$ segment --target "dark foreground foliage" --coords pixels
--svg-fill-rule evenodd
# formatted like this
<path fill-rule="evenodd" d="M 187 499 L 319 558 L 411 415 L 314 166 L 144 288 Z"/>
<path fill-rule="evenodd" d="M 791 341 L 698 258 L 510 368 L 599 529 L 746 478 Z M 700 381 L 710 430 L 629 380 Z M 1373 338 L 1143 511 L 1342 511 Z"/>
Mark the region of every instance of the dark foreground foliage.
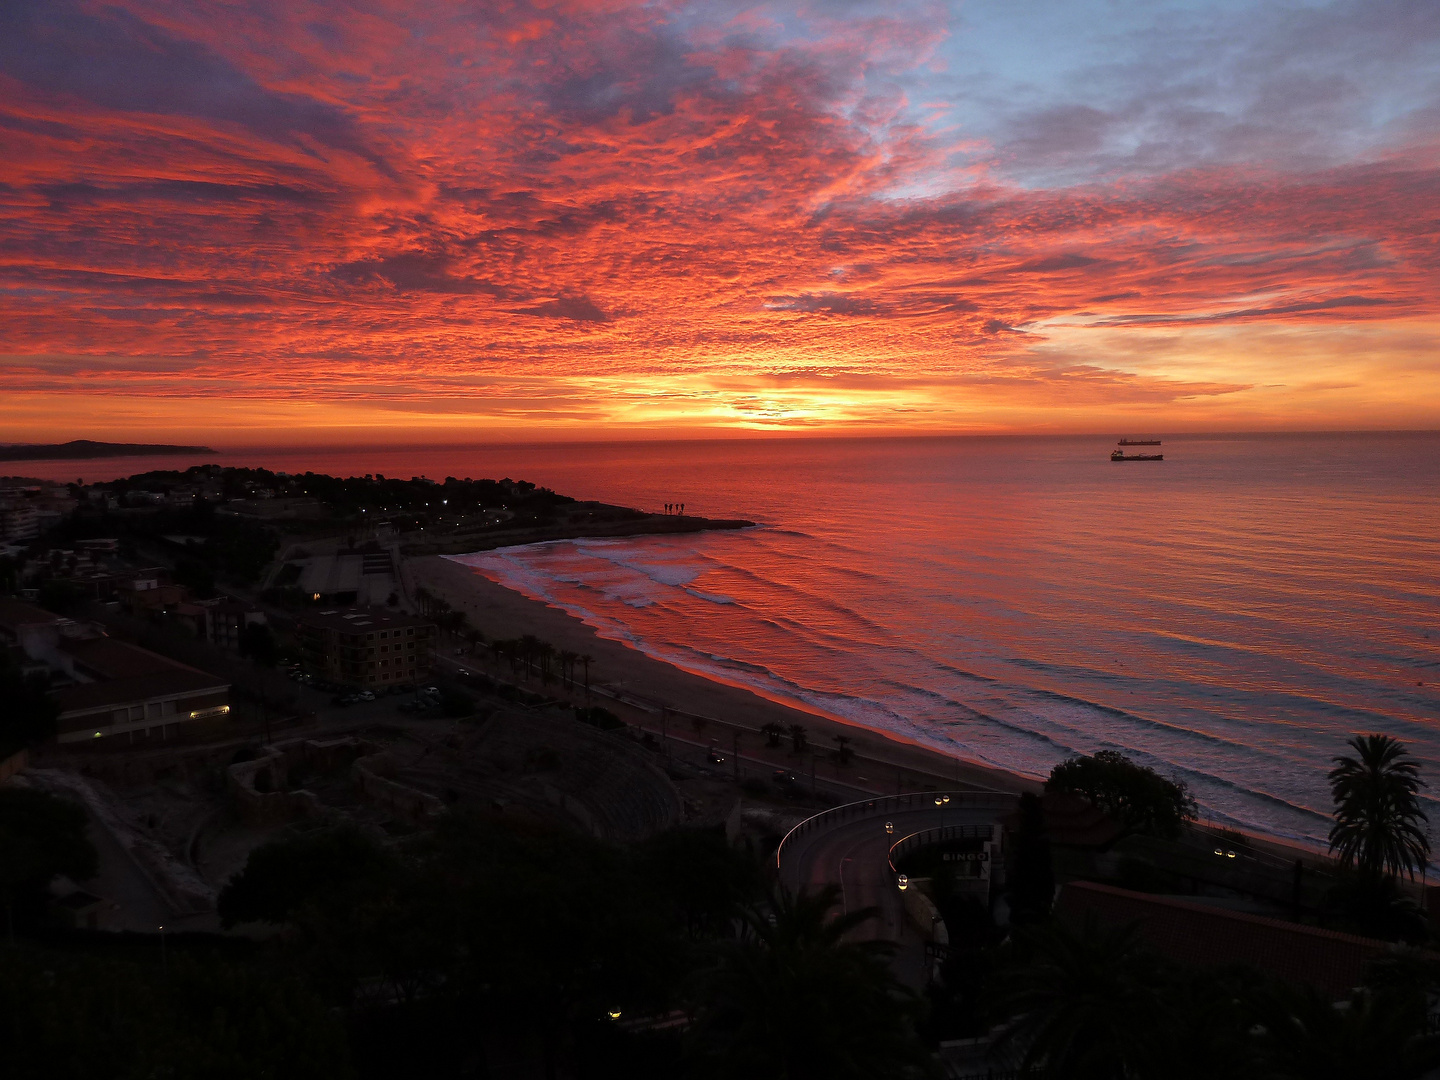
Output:
<path fill-rule="evenodd" d="M 260 848 L 219 900 L 227 923 L 266 921 L 284 928 L 274 946 L 324 1001 L 351 1017 L 355 1066 L 362 1076 L 397 1075 L 423 1060 L 430 1075 L 486 1075 L 516 1061 L 537 1062 L 546 1075 L 586 1077 L 647 1075 L 780 1077 L 907 1076 L 925 1057 L 915 1033 L 917 1003 L 893 982 L 881 947 L 847 945 L 839 939 L 862 915 L 831 922 L 834 894 L 794 899 L 765 892 L 759 861 L 713 832 L 675 831 L 627 851 L 568 833 L 457 814 L 397 850 L 352 827 L 316 832 Z"/>
<path fill-rule="evenodd" d="M 45 793 L 16 786 L 0 787 L 0 917 L 6 921 L 0 929 L 11 935 L 18 921 L 22 927 L 36 921 L 43 910 L 46 886 L 59 874 L 77 881 L 91 877 L 96 871 L 96 853 L 86 836 L 86 815 L 79 806 Z"/>
<path fill-rule="evenodd" d="M 163 962 L 153 941 L 145 941 L 117 951 L 115 942 L 95 942 L 95 952 L 44 950 L 25 946 L 0 949 L 0 1043 L 4 1048 L 3 1075 L 17 1078 L 44 1077 L 56 1080 L 150 1080 L 250 1080 L 259 1076 L 279 1080 L 347 1080 L 353 1076 L 344 1025 L 298 975 L 261 960 L 233 962 L 204 951 L 171 950 Z"/>
<path fill-rule="evenodd" d="M 1415 1080 L 1440 1065 L 1440 1039 L 1428 1032 L 1427 1000 L 1440 984 L 1440 972 L 1426 953 L 1401 950 L 1372 968 L 1365 984 L 1336 1001 L 1314 990 L 1275 983 L 1248 969 L 1188 970 L 1166 962 L 1146 949 L 1135 927 L 1110 927 L 1088 922 L 1078 927 L 1052 923 L 1022 931 L 1003 946 L 990 987 L 991 1021 L 1002 1027 L 999 1057 L 1039 1076 L 1084 1080 L 1203 1080 L 1219 1077 L 1258 1080 L 1357 1077 Z"/>

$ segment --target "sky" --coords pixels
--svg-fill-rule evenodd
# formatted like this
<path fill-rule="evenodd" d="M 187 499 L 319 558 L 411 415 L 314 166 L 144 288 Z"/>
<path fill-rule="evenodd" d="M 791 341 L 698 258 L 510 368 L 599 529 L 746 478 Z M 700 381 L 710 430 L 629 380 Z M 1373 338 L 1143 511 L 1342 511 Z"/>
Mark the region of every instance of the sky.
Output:
<path fill-rule="evenodd" d="M 745 434 L 757 432 L 901 433 L 1440 428 L 1440 3 L 1430 0 L 1340 0 L 1330 3 L 1211 0 L 998 0 L 816 4 L 247 0 L 0 0 L 0 441 L 190 439 L 226 446 Z"/>

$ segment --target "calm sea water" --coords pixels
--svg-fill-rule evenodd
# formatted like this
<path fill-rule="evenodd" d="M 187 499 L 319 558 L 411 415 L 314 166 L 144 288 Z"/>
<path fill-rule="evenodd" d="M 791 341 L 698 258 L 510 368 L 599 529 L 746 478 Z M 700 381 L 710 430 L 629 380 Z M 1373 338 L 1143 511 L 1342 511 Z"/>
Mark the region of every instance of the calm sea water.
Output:
<path fill-rule="evenodd" d="M 360 452 L 250 452 L 236 458 L 276 468 L 358 473 L 522 477 L 569 494 L 652 508 L 683 500 L 689 513 L 746 517 L 763 523 L 755 530 L 676 537 L 562 542 L 474 555 L 464 560 L 495 580 L 582 616 L 597 631 L 688 669 L 1037 777 L 1069 754 L 1113 747 L 1188 782 L 1209 818 L 1321 844 L 1328 825 L 1326 770 L 1350 733 L 1379 730 L 1407 741 L 1440 794 L 1440 435 L 1167 437 L 1164 462 L 1111 464 L 1104 438 L 749 441 Z M 83 467 L 121 475 L 144 466 L 116 461 Z M 53 475 L 73 478 L 83 466 L 66 462 Z M 1431 800 L 1432 819 L 1440 840 L 1440 805 Z"/>

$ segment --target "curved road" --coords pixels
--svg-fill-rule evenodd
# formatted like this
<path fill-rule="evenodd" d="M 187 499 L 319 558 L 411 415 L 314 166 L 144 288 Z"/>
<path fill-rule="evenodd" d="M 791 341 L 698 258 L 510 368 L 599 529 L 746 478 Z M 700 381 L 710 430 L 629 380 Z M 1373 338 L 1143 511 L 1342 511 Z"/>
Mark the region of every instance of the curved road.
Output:
<path fill-rule="evenodd" d="M 879 800 L 873 812 L 858 806 L 854 816 L 829 815 L 835 820 L 822 820 L 803 832 L 798 830 L 785 840 L 778 865 L 781 882 L 787 889 L 815 891 L 829 883 L 840 886 L 842 911 L 848 912 L 875 906 L 880 914 L 853 932 L 855 940 L 888 940 L 900 945 L 893 963 L 898 977 L 910 986 L 922 987 L 928 979 L 923 936 L 906 917 L 901 894 L 892 877 L 889 864 L 890 846 L 911 834 L 933 828 L 965 824 L 988 824 L 1000 820 L 1009 809 L 995 806 L 948 806 L 942 811 L 932 807 L 887 807 Z M 893 823 L 893 833 L 886 833 L 885 822 Z"/>

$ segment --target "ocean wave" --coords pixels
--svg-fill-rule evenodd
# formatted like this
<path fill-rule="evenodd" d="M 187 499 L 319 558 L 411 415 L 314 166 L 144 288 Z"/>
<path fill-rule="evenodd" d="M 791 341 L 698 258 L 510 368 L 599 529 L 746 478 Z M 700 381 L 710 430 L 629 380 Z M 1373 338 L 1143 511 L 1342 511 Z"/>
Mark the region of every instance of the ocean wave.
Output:
<path fill-rule="evenodd" d="M 715 604 L 726 605 L 736 605 L 737 601 L 733 598 L 725 595 L 705 592 L 701 590 L 688 588 L 685 590 L 688 594 L 698 598 Z"/>
<path fill-rule="evenodd" d="M 1308 479 L 1297 494 L 1291 460 L 1277 452 L 1282 469 L 1255 468 L 1255 446 L 1232 461 L 1233 441 L 1190 441 L 1186 454 L 1219 453 L 1204 473 L 1106 473 L 1047 442 L 1032 462 L 1012 444 L 966 459 L 900 456 L 861 479 L 843 469 L 833 484 L 790 486 L 783 471 L 710 477 L 717 500 L 777 522 L 761 530 L 667 537 L 586 538 L 479 553 L 475 564 L 506 587 L 570 612 L 605 637 L 708 677 L 993 766 L 1041 776 L 1064 757 L 1110 747 L 1190 783 L 1210 818 L 1323 846 L 1329 760 L 1354 730 L 1382 731 L 1404 739 L 1428 771 L 1440 770 L 1440 692 L 1429 676 L 1440 664 L 1440 640 L 1422 639 L 1440 584 L 1435 572 L 1440 511 L 1413 469 L 1396 475 L 1390 453 L 1376 455 L 1377 470 L 1338 495 Z M 1358 461 L 1353 446 L 1332 462 L 1338 476 Z"/>

